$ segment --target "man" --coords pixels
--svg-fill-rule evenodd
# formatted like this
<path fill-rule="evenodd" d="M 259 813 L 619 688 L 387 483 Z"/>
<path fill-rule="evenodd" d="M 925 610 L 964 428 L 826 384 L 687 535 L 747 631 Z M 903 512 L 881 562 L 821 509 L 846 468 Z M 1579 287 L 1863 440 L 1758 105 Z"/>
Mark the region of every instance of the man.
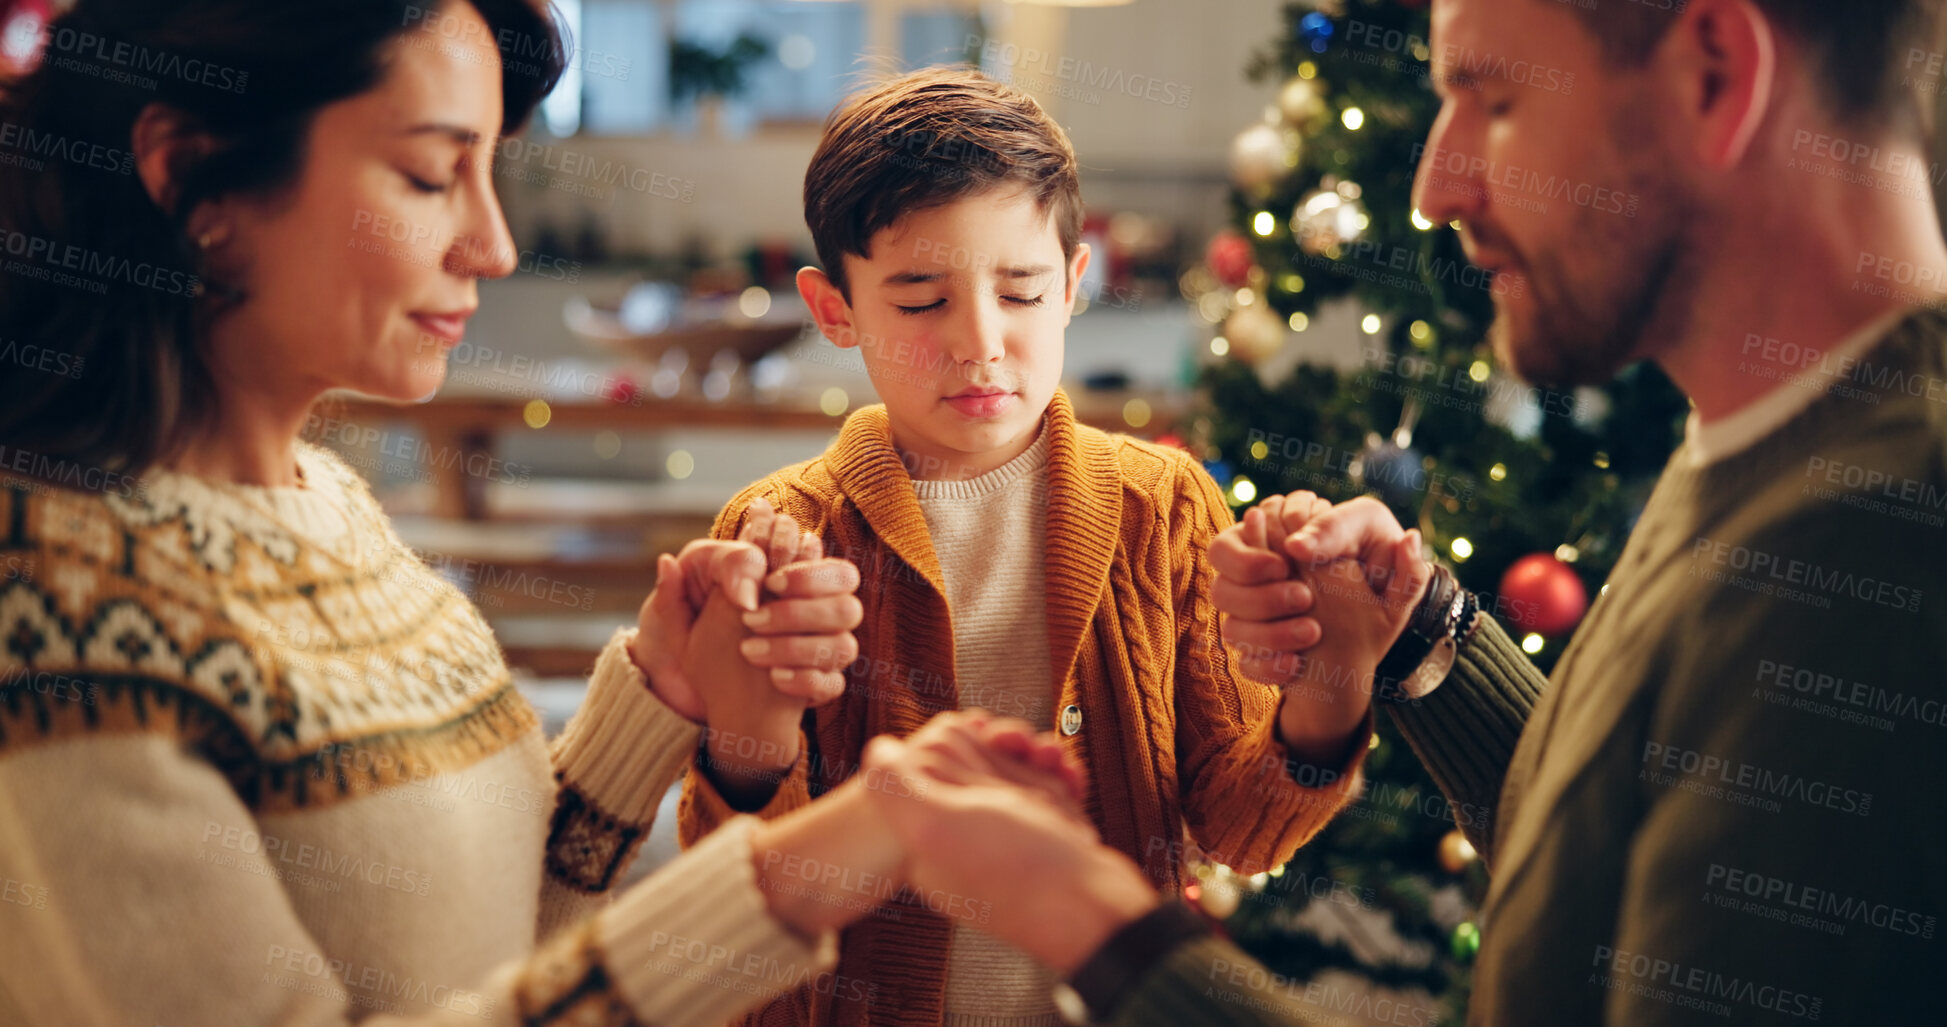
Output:
<path fill-rule="evenodd" d="M 1538 385 L 1594 385 L 1636 359 L 1655 360 L 1693 401 L 1690 424 L 1602 594 L 1547 683 L 1450 577 L 1437 576 L 1375 682 L 1401 731 L 1457 806 L 1494 811 L 1465 827 L 1493 871 L 1469 1016 L 1477 1023 L 1944 1022 L 1947 943 L 1934 936 L 1947 904 L 1947 838 L 1935 793 L 1947 776 L 1940 731 L 1947 716 L 1947 436 L 1947 319 L 1926 307 L 1947 294 L 1947 250 L 1940 237 L 1919 100 L 1942 87 L 1930 2 L 1778 0 L 1558 3 L 1541 0 L 1434 0 L 1432 77 L 1444 101 L 1419 169 L 1415 205 L 1432 222 L 1459 221 L 1470 260 L 1529 287 L 1495 291 L 1494 347 L 1502 363 Z M 1293 497 L 1262 548 L 1238 527 L 1212 543 L 1226 634 L 1252 675 L 1270 679 L 1318 634 L 1290 594 L 1288 566 L 1350 558 L 1397 543 L 1402 531 L 1378 502 L 1359 500 L 1314 516 L 1310 497 Z M 1523 191 L 1535 181 L 1563 181 L 1640 199 L 1633 205 L 1535 201 Z M 1509 70 L 1541 64 L 1575 74 L 1573 91 L 1540 90 Z"/>
<path fill-rule="evenodd" d="M 1741 0 L 1575 5 L 1532 0 L 1434 0 L 1433 61 L 1446 102 L 1422 163 L 1417 205 L 1428 219 L 1460 221 L 1472 258 L 1531 287 L 1500 291 L 1495 343 L 1503 362 L 1538 383 L 1596 383 L 1634 359 L 1655 359 L 1692 398 L 1696 415 L 1606 588 L 1548 686 L 1501 629 L 1443 574 L 1397 620 L 1405 631 L 1376 677 L 1375 690 L 1456 806 L 1495 812 L 1462 824 L 1494 870 L 1469 1016 L 1478 1023 L 1944 1022 L 1937 921 L 1947 898 L 1947 841 L 1932 791 L 1947 775 L 1936 733 L 1947 721 L 1947 615 L 1934 591 L 1947 576 L 1947 427 L 1946 317 L 1911 311 L 1947 289 L 1947 254 L 1938 233 L 1919 118 L 1899 76 L 1938 93 L 1942 60 L 1921 29 L 1932 4 Z M 1086 1009 L 1122 1023 L 1264 1023 L 1306 1019 L 1302 997 L 1173 914 L 1081 827 L 996 793 L 945 789 L 903 808 L 916 877 L 995 902 L 993 928 L 1064 972 Z M 1315 590 L 1328 639 L 1343 592 L 1307 565 L 1350 558 L 1381 566 L 1409 535 L 1370 499 L 1327 510 L 1302 493 L 1250 516 L 1211 545 L 1226 633 L 1246 672 L 1268 681 L 1298 675 L 1321 632 L 1308 615 Z M 1639 196 L 1636 217 L 1561 202 L 1539 207 L 1509 184 L 1551 177 Z M 1495 71 L 1542 64 L 1577 75 L 1567 96 L 1495 78 Z M 1001 861 L 975 843 L 1002 836 L 1014 847 Z M 1028 914 L 1061 928 L 1034 942 Z"/>

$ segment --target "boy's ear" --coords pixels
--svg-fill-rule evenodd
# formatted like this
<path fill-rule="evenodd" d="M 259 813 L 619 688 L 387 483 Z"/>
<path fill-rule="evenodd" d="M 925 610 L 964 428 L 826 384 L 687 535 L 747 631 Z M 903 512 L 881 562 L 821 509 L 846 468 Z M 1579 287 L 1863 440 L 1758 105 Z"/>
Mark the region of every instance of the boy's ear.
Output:
<path fill-rule="evenodd" d="M 859 341 L 848 301 L 826 273 L 815 267 L 808 266 L 800 269 L 796 276 L 798 290 L 821 333 L 835 345 L 841 348 L 857 347 Z"/>
<path fill-rule="evenodd" d="M 1064 324 L 1073 316 L 1075 303 L 1079 293 L 1079 286 L 1091 260 L 1092 252 L 1088 243 L 1079 243 L 1068 267 L 1064 298 L 1064 307 L 1065 311 Z"/>

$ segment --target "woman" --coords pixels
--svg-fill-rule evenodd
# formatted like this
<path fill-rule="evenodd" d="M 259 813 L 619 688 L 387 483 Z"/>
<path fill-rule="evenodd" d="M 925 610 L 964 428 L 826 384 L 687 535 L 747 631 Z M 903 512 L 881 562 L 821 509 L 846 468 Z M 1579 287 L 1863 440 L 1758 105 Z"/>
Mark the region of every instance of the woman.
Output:
<path fill-rule="evenodd" d="M 814 701 L 834 694 L 855 648 L 857 571 L 780 518 L 742 543 L 699 542 L 665 558 L 639 621 L 599 655 L 580 714 L 548 746 L 476 609 L 403 547 L 356 473 L 298 436 L 312 402 L 332 387 L 406 400 L 431 393 L 475 303 L 477 279 L 510 273 L 515 255 L 490 182 L 493 142 L 529 114 L 563 69 L 562 41 L 546 13 L 520 0 L 456 0 L 427 7 L 382 0 L 88 0 L 51 26 L 43 65 L 0 97 L 1 145 L 29 152 L 0 162 L 0 340 L 17 344 L 0 383 L 0 558 L 0 993 L 0 1023 L 322 1023 L 385 1015 L 417 1021 L 717 1023 L 785 987 L 831 981 L 832 927 L 863 912 L 775 874 L 813 858 L 896 875 L 898 854 L 854 787 L 790 822 L 739 821 L 611 904 L 607 901 L 669 785 L 691 761 L 705 711 L 773 686 Z M 772 642 L 762 668 L 741 662 L 737 608 L 758 609 L 758 579 L 782 567 L 758 630 Z"/>

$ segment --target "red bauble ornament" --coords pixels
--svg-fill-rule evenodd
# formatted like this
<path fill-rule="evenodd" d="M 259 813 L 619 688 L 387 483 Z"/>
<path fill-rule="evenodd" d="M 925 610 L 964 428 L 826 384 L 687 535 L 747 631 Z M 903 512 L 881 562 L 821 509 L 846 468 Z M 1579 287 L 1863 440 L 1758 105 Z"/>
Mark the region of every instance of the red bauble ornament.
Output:
<path fill-rule="evenodd" d="M 1218 279 L 1228 287 L 1239 288 L 1248 282 L 1250 272 L 1255 262 L 1250 242 L 1237 232 L 1225 231 L 1212 238 L 1206 250 L 1206 262 Z"/>
<path fill-rule="evenodd" d="M 1174 433 L 1166 433 L 1155 438 L 1154 442 L 1159 445 L 1182 449 L 1187 449 L 1182 438 Z"/>
<path fill-rule="evenodd" d="M 621 374 L 610 382 L 605 391 L 605 398 L 610 402 L 622 405 L 630 405 L 635 403 L 639 392 L 637 384 L 632 378 Z"/>
<path fill-rule="evenodd" d="M 1515 561 L 1503 575 L 1500 586 L 1506 619 L 1523 630 L 1551 637 L 1567 634 L 1580 622 L 1588 607 L 1587 591 L 1581 580 L 1570 566 L 1547 553 L 1535 553 Z"/>

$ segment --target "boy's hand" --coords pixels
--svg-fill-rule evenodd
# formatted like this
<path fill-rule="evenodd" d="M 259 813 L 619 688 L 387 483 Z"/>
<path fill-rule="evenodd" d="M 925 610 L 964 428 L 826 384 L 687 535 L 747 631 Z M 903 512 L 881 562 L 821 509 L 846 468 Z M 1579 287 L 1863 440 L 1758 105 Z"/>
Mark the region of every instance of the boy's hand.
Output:
<path fill-rule="evenodd" d="M 738 538 L 766 554 L 765 599 L 755 610 L 739 609 L 721 592 L 706 601 L 686 671 L 691 680 L 712 683 L 706 718 L 706 772 L 726 800 L 741 809 L 759 809 L 774 792 L 778 781 L 798 757 L 800 724 L 805 707 L 836 699 L 844 687 L 843 671 L 858 655 L 853 631 L 864 613 L 855 593 L 860 578 L 850 561 L 823 558 L 823 541 L 760 499 L 752 504 Z"/>
<path fill-rule="evenodd" d="M 832 663 L 857 651 L 851 632 L 863 614 L 855 593 L 859 575 L 850 561 L 821 558 L 823 544 L 813 535 L 799 532 L 793 519 L 774 516 L 767 502 L 759 499 L 739 541 L 693 540 L 677 555 L 659 559 L 657 586 L 643 606 L 631 654 L 665 704 L 691 720 L 709 723 L 751 706 L 754 693 L 763 705 L 788 703 L 796 709 L 830 700 L 843 690 L 843 674 Z M 748 660 L 739 650 L 753 635 L 770 644 L 760 659 Z M 768 682 L 760 693 L 754 686 L 760 681 Z"/>
<path fill-rule="evenodd" d="M 1299 560 L 1288 541 L 1335 511 L 1330 504 L 1305 491 L 1286 497 L 1273 497 L 1248 513 L 1230 547 L 1241 545 L 1256 552 L 1228 554 L 1223 563 L 1258 575 L 1257 585 L 1235 582 L 1217 604 L 1225 613 L 1224 638 L 1242 651 L 1239 664 L 1269 670 L 1269 679 L 1286 688 L 1280 712 L 1280 733 L 1297 761 L 1330 765 L 1343 762 L 1345 745 L 1369 711 L 1377 666 L 1404 627 L 1431 577 L 1431 566 L 1420 558 L 1420 533 L 1396 531 L 1390 540 L 1371 537 L 1358 553 Z M 1290 592 L 1304 587 L 1308 617 L 1288 617 Z M 1271 558 L 1286 562 L 1285 575 L 1277 576 Z M 1284 589 L 1282 609 L 1279 594 L 1265 589 Z"/>
<path fill-rule="evenodd" d="M 1319 642 L 1320 626 L 1311 613 L 1316 599 L 1310 584 L 1302 580 L 1295 561 L 1268 547 L 1268 540 L 1297 531 L 1322 508 L 1331 504 L 1302 490 L 1287 496 L 1269 496 L 1210 542 L 1209 555 L 1218 577 L 1213 586 L 1213 602 L 1220 615 L 1220 635 L 1231 652 L 1233 668 L 1251 678 L 1280 688 L 1304 677 L 1304 652 Z"/>

